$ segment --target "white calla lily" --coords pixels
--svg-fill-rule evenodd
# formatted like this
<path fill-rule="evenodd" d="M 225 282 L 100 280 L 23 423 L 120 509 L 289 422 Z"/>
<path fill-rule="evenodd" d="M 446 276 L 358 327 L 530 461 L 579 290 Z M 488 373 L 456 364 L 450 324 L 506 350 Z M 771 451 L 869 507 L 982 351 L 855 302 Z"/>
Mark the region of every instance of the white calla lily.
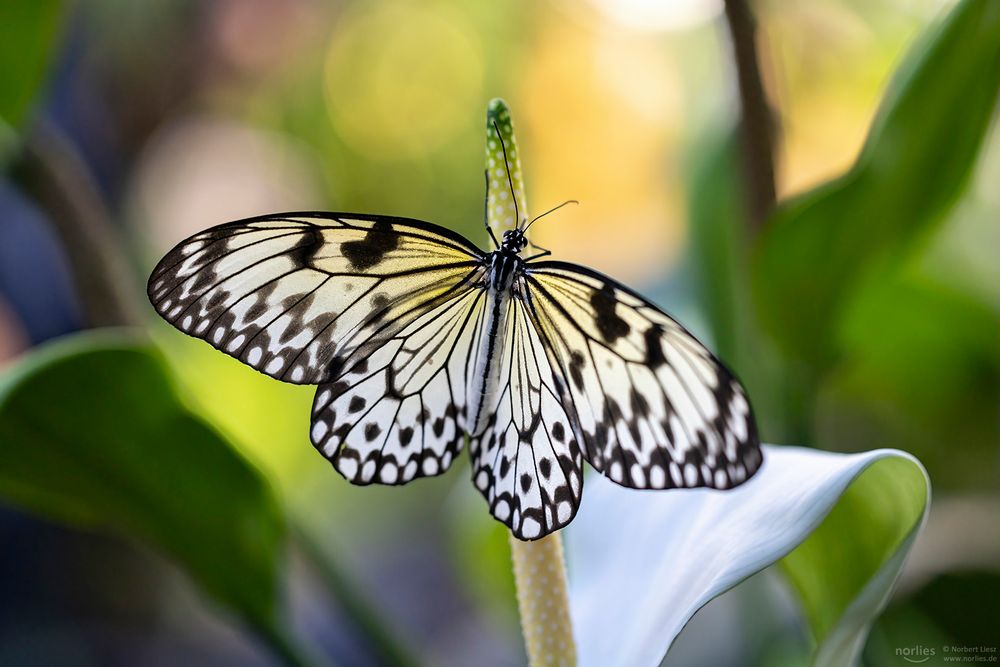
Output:
<path fill-rule="evenodd" d="M 856 661 L 871 624 L 886 603 L 928 510 L 930 485 L 922 465 L 907 453 L 887 449 L 858 454 L 838 454 L 803 448 L 765 446 L 765 464 L 753 479 L 732 491 L 696 490 L 658 493 L 625 489 L 597 475 L 588 478 L 582 506 L 573 524 L 565 531 L 572 617 L 580 667 L 595 665 L 659 665 L 679 632 L 700 607 L 753 574 L 783 559 L 782 565 L 801 595 L 817 641 L 815 665 L 846 665 Z M 856 557 L 831 563 L 831 552 L 845 553 L 842 543 L 863 535 L 865 544 Z M 850 571 L 846 578 L 836 573 L 837 567 Z M 823 528 L 828 517 L 837 530 Z M 851 522 L 852 531 L 844 532 L 843 521 Z"/>

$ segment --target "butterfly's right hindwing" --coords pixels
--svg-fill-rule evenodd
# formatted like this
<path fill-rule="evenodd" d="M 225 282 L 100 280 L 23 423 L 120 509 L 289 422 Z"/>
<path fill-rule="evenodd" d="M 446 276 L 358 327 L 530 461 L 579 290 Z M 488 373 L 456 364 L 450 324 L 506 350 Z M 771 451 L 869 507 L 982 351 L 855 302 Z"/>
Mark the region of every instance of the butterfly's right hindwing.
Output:
<path fill-rule="evenodd" d="M 508 526 L 516 537 L 523 540 L 538 539 L 568 524 L 578 511 L 583 485 L 583 460 L 569 406 L 564 403 L 560 388 L 560 381 L 524 302 L 516 298 L 510 299 L 503 314 L 503 345 L 494 353 L 499 355 L 498 374 L 488 395 L 492 398 L 485 408 L 483 431 L 472 436 L 470 446 L 473 482 L 488 501 L 492 515 Z"/>
<path fill-rule="evenodd" d="M 148 284 L 148 295 L 157 312 L 181 331 L 203 339 L 221 351 L 277 379 L 298 384 L 318 384 L 335 379 L 334 362 L 379 336 L 387 338 L 434 304 L 446 293 L 470 278 L 480 264 L 482 252 L 453 232 L 422 222 L 397 218 L 340 214 L 286 214 L 245 220 L 216 227 L 190 237 L 167 254 L 154 270 Z"/>

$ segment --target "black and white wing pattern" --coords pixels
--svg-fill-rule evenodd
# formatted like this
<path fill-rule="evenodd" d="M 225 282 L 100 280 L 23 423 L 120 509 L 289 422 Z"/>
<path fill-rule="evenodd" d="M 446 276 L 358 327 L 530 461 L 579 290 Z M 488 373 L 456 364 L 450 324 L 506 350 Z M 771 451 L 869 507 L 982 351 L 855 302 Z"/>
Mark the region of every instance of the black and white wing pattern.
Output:
<path fill-rule="evenodd" d="M 333 213 L 295 213 L 260 217 L 218 226 L 186 239 L 163 258 L 151 275 L 147 292 L 156 311 L 177 328 L 268 375 L 287 382 L 319 385 L 312 411 L 311 441 L 342 475 L 355 484 L 399 484 L 446 471 L 469 439 L 474 483 L 487 500 L 491 513 L 521 539 L 538 539 L 568 524 L 575 517 L 582 493 L 584 459 L 615 482 L 633 488 L 734 487 L 754 475 L 762 460 L 753 414 L 741 384 L 704 346 L 666 314 L 627 288 L 595 271 L 564 262 L 521 260 L 515 235 L 489 256 L 456 233 L 429 223 L 401 218 Z"/>
<path fill-rule="evenodd" d="M 466 438 L 466 360 L 472 341 L 470 333 L 482 319 L 484 292 L 461 283 L 426 304 L 417 303 L 421 315 L 413 319 L 404 312 L 389 312 L 387 321 L 409 320 L 409 324 L 386 338 L 379 336 L 333 364 L 345 370 L 336 374 L 338 380 L 320 386 L 313 405 L 312 442 L 348 480 L 356 484 L 401 484 L 416 478 L 438 474 L 448 469 L 459 453 Z M 400 306 L 393 311 L 402 311 L 413 306 Z"/>
<path fill-rule="evenodd" d="M 149 278 L 148 295 L 157 312 L 181 331 L 206 340 L 217 349 L 279 380 L 299 384 L 318 384 L 334 379 L 332 362 L 337 355 L 344 357 L 346 348 L 359 346 L 379 328 L 380 321 L 393 321 L 388 315 L 401 302 L 411 318 L 421 314 L 417 303 L 428 302 L 461 281 L 481 264 L 482 252 L 459 235 L 429 223 L 399 218 L 347 214 L 293 213 L 254 218 L 213 227 L 183 241 L 161 260 Z"/>
<path fill-rule="evenodd" d="M 314 405 L 311 438 L 315 446 L 352 482 L 398 484 L 447 470 L 464 443 L 465 349 L 469 344 L 463 333 L 481 313 L 482 252 L 458 235 L 437 226 L 413 220 L 375 216 L 303 213 L 261 217 L 219 226 L 193 236 L 176 247 L 158 264 L 149 281 L 148 294 L 157 312 L 183 332 L 202 338 L 218 349 L 277 379 L 300 384 L 320 384 Z M 448 362 L 460 358 L 460 368 Z"/>
<path fill-rule="evenodd" d="M 495 518 L 508 525 L 515 536 L 523 540 L 537 539 L 568 524 L 577 513 L 583 486 L 582 457 L 571 415 L 572 407 L 566 404 L 560 392 L 560 384 L 538 331 L 532 322 L 524 302 L 515 296 L 506 302 L 506 311 L 501 317 L 503 329 L 496 389 L 493 398 L 485 408 L 483 432 L 472 437 L 470 444 L 473 481 L 486 499 Z M 476 355 L 470 357 L 470 377 L 474 371 Z"/>
<path fill-rule="evenodd" d="M 720 361 L 680 325 L 649 302 L 615 281 L 585 267 L 554 261 L 528 263 L 524 280 L 524 299 L 559 375 L 562 403 L 571 407 L 585 459 L 598 471 L 622 486 L 652 489 L 706 487 L 725 489 L 741 484 L 756 472 L 762 461 L 754 416 L 742 386 Z"/>

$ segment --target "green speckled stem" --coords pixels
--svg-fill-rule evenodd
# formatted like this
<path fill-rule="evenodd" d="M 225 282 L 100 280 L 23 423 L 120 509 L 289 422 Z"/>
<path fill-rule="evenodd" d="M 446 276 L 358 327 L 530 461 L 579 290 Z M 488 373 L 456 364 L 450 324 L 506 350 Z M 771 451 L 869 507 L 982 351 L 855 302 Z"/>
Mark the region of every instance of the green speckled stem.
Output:
<path fill-rule="evenodd" d="M 527 218 L 527 202 L 525 194 L 519 149 L 514 134 L 512 121 L 509 109 L 503 100 L 496 98 L 490 102 L 487 109 L 486 126 L 486 164 L 488 179 L 487 221 L 499 240 L 503 232 L 516 226 L 514 199 L 515 196 L 520 220 Z M 504 148 L 506 149 L 510 178 L 504 162 Z M 497 135 L 497 127 L 500 132 L 501 142 Z M 511 194 L 511 182 L 513 186 L 513 198 Z"/>
<path fill-rule="evenodd" d="M 567 584 L 561 537 L 558 531 L 534 542 L 522 542 L 510 535 L 510 541 L 522 630 L 530 667 L 575 667 L 576 657 L 569 607 Z"/>
<path fill-rule="evenodd" d="M 569 609 L 568 590 L 561 538 L 558 532 L 536 541 L 523 542 L 511 536 L 510 543 L 522 630 L 531 667 L 572 667 L 577 663 Z M 526 220 L 528 215 L 519 151 L 514 134 L 509 108 L 502 99 L 494 99 L 488 104 L 486 130 L 486 161 L 488 177 L 487 221 L 499 240 L 503 232 L 516 226 L 511 188 L 512 183 L 520 220 Z M 503 146 L 505 148 L 510 172 L 510 180 L 504 163 Z M 502 147 L 497 135 L 497 127 L 503 140 Z"/>

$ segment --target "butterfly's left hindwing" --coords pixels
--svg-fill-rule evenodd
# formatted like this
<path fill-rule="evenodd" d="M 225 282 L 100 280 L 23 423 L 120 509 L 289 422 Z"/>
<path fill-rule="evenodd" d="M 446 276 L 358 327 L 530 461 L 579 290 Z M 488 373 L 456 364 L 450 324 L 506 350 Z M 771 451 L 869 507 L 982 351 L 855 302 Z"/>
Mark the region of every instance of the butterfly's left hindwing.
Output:
<path fill-rule="evenodd" d="M 357 484 L 402 484 L 419 477 L 437 475 L 447 470 L 462 448 L 465 439 L 466 391 L 465 363 L 472 338 L 470 332 L 483 315 L 483 292 L 463 284 L 430 307 L 420 307 L 421 314 L 385 341 L 381 338 L 362 346 L 338 365 L 345 367 L 334 382 L 320 386 L 314 402 L 311 438 L 315 445 L 347 479 Z"/>
<path fill-rule="evenodd" d="M 742 386 L 723 364 L 677 322 L 624 286 L 594 271 L 568 263 L 551 261 L 529 264 L 525 280 L 525 300 L 560 375 L 563 403 L 572 407 L 585 458 L 601 473 L 623 486 L 638 488 L 734 487 L 754 475 L 762 461 L 754 417 Z"/>

